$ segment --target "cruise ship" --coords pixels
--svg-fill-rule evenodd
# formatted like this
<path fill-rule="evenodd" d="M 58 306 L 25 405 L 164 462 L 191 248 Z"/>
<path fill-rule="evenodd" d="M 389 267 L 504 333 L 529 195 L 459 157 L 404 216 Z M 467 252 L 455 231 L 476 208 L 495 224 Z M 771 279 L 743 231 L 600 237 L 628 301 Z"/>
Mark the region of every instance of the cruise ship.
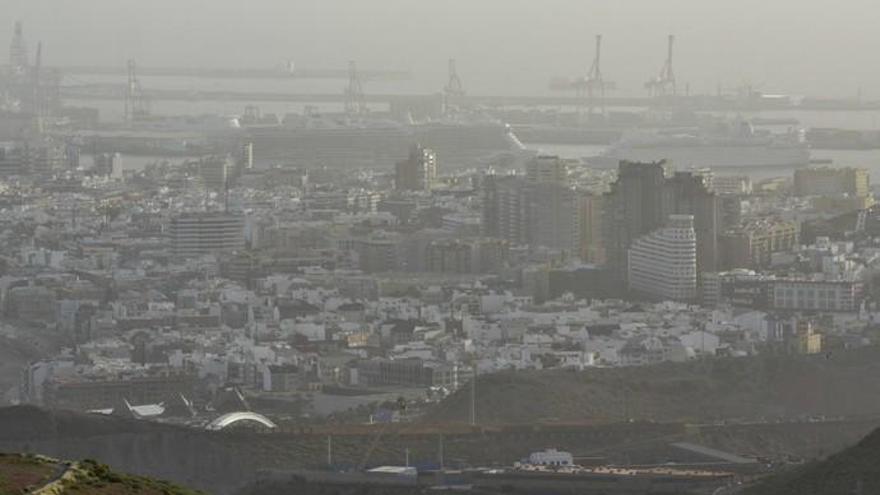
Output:
<path fill-rule="evenodd" d="M 375 118 L 351 118 L 344 116 L 319 116 L 287 115 L 280 124 L 245 126 L 245 134 L 254 146 L 255 160 L 259 166 L 294 165 L 338 167 L 389 166 L 406 157 L 411 145 L 417 143 L 434 150 L 443 167 L 470 166 L 482 159 L 499 153 L 519 151 L 525 149 L 508 126 L 496 121 L 434 121 L 422 123 L 403 123 Z"/>
<path fill-rule="evenodd" d="M 810 161 L 810 151 L 800 136 L 795 134 L 775 135 L 768 132 L 756 132 L 747 121 L 738 121 L 731 123 L 719 123 L 708 128 L 658 131 L 635 131 L 627 133 L 617 142 L 597 156 L 584 158 L 587 163 L 599 167 L 616 167 L 620 161 L 634 161 L 643 162 L 664 160 L 679 168 L 699 167 L 738 169 L 771 168 L 794 168 L 808 165 Z"/>

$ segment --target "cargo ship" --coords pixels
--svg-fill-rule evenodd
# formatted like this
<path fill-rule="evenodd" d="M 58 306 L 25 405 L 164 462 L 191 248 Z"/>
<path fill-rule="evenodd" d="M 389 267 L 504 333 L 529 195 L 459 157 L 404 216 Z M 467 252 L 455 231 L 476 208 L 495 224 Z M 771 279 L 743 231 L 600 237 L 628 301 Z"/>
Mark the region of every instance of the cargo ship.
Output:
<path fill-rule="evenodd" d="M 405 123 L 374 118 L 351 118 L 344 116 L 311 116 L 287 115 L 280 124 L 244 126 L 244 136 L 254 145 L 255 161 L 258 166 L 293 165 L 344 167 L 390 166 L 407 156 L 409 148 L 416 143 L 435 151 L 442 166 L 447 167 L 473 166 L 479 160 L 499 153 L 520 151 L 524 148 L 508 125 L 495 121 L 433 121 L 421 123 Z"/>
<path fill-rule="evenodd" d="M 799 135 L 793 133 L 777 135 L 766 132 L 756 132 L 748 122 L 738 121 L 730 124 L 717 124 L 707 128 L 684 130 L 635 131 L 626 133 L 621 139 L 597 156 L 584 158 L 588 164 L 598 167 L 616 167 L 620 161 L 630 161 L 647 162 L 665 160 L 675 166 L 682 168 L 699 167 L 737 169 L 761 168 L 765 169 L 794 168 L 806 166 L 810 163 L 810 152 L 808 146 Z"/>
<path fill-rule="evenodd" d="M 859 150 L 880 149 L 880 130 L 861 130 L 830 128 L 810 128 L 806 134 L 806 138 L 811 148 L 816 149 L 849 150 Z"/>

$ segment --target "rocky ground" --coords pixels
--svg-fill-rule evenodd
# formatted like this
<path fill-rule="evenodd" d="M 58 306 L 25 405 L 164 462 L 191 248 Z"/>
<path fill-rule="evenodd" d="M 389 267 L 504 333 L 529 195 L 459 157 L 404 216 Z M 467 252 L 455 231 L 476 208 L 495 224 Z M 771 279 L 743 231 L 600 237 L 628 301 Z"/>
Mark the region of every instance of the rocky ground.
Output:
<path fill-rule="evenodd" d="M 756 486 L 744 491 L 743 495 L 865 495 L 880 493 L 880 430 L 876 430 L 856 445 L 819 462 L 815 462 L 768 479 Z"/>
<path fill-rule="evenodd" d="M 766 356 L 709 360 L 641 367 L 590 369 L 583 371 L 537 371 L 503 372 L 480 377 L 477 383 L 476 415 L 479 422 L 489 424 L 574 421 L 603 422 L 642 420 L 659 422 L 770 421 L 817 417 L 850 417 L 880 414 L 880 348 L 865 348 L 858 350 L 811 356 Z M 425 421 L 468 421 L 470 413 L 470 388 L 464 388 L 426 414 Z"/>
<path fill-rule="evenodd" d="M 198 492 L 183 488 L 167 482 L 115 472 L 105 465 L 92 460 L 86 460 L 79 462 L 64 462 L 41 456 L 13 454 L 0 454 L 0 495 L 19 495 L 23 494 L 44 495 L 198 495 Z"/>

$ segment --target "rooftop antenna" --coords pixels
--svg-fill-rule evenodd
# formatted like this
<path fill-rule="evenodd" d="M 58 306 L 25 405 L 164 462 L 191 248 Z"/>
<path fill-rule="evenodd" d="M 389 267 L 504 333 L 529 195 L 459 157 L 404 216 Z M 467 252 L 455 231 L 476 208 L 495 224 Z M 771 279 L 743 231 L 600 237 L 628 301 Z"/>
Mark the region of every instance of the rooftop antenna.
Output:
<path fill-rule="evenodd" d="M 444 89 L 444 97 L 445 111 L 450 112 L 450 99 L 463 97 L 466 93 L 463 87 L 463 84 L 457 72 L 456 61 L 453 57 L 448 60 L 448 81 Z"/>
<path fill-rule="evenodd" d="M 365 113 L 366 109 L 365 98 L 361 82 L 357 70 L 355 61 L 349 61 L 348 66 L 348 85 L 345 90 L 345 112 L 349 115 L 356 115 Z"/>
<path fill-rule="evenodd" d="M 669 96 L 676 96 L 676 83 L 673 68 L 673 48 L 675 36 L 670 34 L 668 37 L 667 58 L 657 77 L 652 79 L 645 83 L 645 87 L 650 91 L 651 95 L 656 97 Z"/>

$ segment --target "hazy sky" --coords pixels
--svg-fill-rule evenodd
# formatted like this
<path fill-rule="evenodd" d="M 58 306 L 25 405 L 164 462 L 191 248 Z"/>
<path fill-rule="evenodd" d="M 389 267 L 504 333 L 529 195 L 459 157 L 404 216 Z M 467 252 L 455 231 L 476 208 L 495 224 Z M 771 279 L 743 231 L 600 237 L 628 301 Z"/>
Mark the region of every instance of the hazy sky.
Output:
<path fill-rule="evenodd" d="M 880 98 L 880 4 L 867 0 L 415 0 L 0 0 L 0 10 L 8 21 L 0 25 L 0 44 L 9 43 L 13 19 L 22 19 L 31 48 L 42 39 L 47 64 L 120 64 L 132 56 L 142 65 L 247 66 L 268 68 L 292 59 L 301 67 L 344 67 L 346 60 L 356 59 L 362 67 L 410 68 L 417 75 L 414 84 L 428 89 L 443 86 L 446 58 L 455 57 L 467 89 L 472 93 L 534 93 L 544 92 L 551 77 L 584 74 L 592 56 L 594 34 L 604 34 L 603 73 L 627 92 L 640 93 L 643 82 L 658 71 L 664 58 L 666 33 L 678 35 L 675 68 L 680 84 L 689 83 L 694 92 L 713 92 L 719 83 L 729 88 L 748 82 L 763 90 L 805 94 L 854 95 L 860 86 L 866 96 Z"/>

